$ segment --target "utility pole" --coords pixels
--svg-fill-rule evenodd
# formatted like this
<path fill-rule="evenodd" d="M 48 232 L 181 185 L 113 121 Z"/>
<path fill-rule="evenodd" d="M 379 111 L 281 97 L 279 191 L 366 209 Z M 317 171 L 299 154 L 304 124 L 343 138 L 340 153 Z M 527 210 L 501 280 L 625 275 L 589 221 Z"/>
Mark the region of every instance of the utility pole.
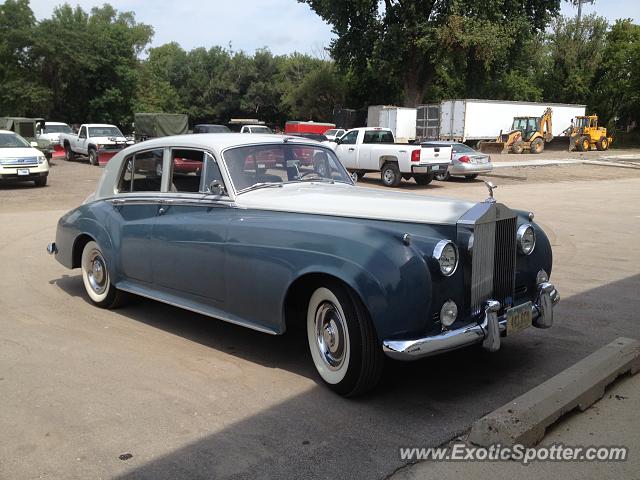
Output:
<path fill-rule="evenodd" d="M 579 26 L 581 21 L 582 11 L 582 4 L 584 3 L 588 3 L 592 4 L 596 1 L 594 0 L 570 0 L 573 5 L 578 7 L 577 20 L 577 25 Z"/>

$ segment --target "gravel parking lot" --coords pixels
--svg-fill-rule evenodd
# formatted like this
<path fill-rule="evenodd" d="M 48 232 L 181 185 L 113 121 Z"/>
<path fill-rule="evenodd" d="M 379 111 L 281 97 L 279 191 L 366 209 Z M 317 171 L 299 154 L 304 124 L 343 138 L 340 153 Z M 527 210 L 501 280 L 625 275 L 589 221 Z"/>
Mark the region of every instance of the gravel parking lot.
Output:
<path fill-rule="evenodd" d="M 489 179 L 498 185 L 495 197 L 511 207 L 532 210 L 552 241 L 555 260 L 552 278 L 562 294 L 554 328 L 544 331 L 534 329 L 507 340 L 495 355 L 475 348 L 409 364 L 388 362 L 382 385 L 373 393 L 353 401 L 340 398 L 319 384 L 303 338 L 297 333 L 275 338 L 141 298 L 116 311 L 93 308 L 85 297 L 79 271 L 68 271 L 45 253 L 45 245 L 54 239 L 57 219 L 91 193 L 102 169 L 56 159 L 46 188 L 0 185 L 0 433 L 0 478 L 248 478 L 385 478 L 403 465 L 397 452 L 400 446 L 437 446 L 468 428 L 473 421 L 552 376 L 618 336 L 640 338 L 638 318 L 640 283 L 640 169 L 581 164 L 496 169 Z M 421 187 L 410 181 L 400 189 L 423 194 L 482 200 L 488 195 L 481 179 L 473 181 L 457 180 Z M 381 188 L 379 178 L 369 174 L 358 184 L 363 188 Z"/>

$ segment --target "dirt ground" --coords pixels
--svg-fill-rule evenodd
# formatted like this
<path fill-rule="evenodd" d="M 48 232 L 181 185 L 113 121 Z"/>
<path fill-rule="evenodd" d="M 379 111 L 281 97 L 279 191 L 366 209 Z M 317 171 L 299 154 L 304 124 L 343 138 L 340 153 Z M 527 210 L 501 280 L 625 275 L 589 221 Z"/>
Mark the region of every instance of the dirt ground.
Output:
<path fill-rule="evenodd" d="M 490 179 L 499 185 L 495 197 L 513 208 L 531 210 L 550 238 L 555 252 L 552 279 L 562 295 L 553 329 L 528 331 L 507 340 L 495 355 L 472 348 L 412 363 L 388 362 L 380 388 L 363 398 L 346 401 L 319 384 L 304 342 L 294 335 L 269 336 L 142 298 L 114 312 L 96 308 L 87 301 L 79 272 L 67 270 L 45 253 L 45 245 L 54 239 L 57 219 L 91 193 L 102 170 L 82 162 L 54 161 L 48 187 L 0 186 L 0 475 L 0 479 L 65 478 L 171 479 L 176 478 L 385 478 L 403 465 L 397 452 L 400 446 L 433 447 L 453 438 L 486 413 L 534 387 L 619 336 L 640 338 L 639 308 L 640 276 L 640 169 L 580 164 L 499 169 Z M 480 179 L 473 181 L 455 180 L 421 187 L 405 181 L 399 190 L 484 201 L 488 191 Z M 384 188 L 372 174 L 358 184 L 363 188 Z M 640 450 L 614 431 L 610 440 Z"/>

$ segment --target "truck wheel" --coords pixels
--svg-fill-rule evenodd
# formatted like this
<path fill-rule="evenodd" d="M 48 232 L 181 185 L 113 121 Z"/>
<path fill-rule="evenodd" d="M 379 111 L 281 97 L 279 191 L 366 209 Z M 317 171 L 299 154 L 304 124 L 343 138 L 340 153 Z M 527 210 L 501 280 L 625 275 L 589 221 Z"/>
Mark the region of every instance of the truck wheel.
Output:
<path fill-rule="evenodd" d="M 98 158 L 97 151 L 94 149 L 89 149 L 88 152 L 89 163 L 92 165 L 97 166 L 98 164 Z"/>
<path fill-rule="evenodd" d="M 524 149 L 524 143 L 521 141 L 520 141 L 513 144 L 510 149 L 510 153 L 519 154 L 523 153 Z"/>
<path fill-rule="evenodd" d="M 597 142 L 596 146 L 598 151 L 604 151 L 608 149 L 609 143 L 607 138 L 605 137 L 601 137 L 599 141 Z"/>
<path fill-rule="evenodd" d="M 423 174 L 421 175 L 414 175 L 413 177 L 415 181 L 418 185 L 425 186 L 429 184 L 433 181 L 434 177 L 434 175 L 430 174 Z"/>
<path fill-rule="evenodd" d="M 323 382 L 330 388 L 341 395 L 350 397 L 362 394 L 374 387 L 381 377 L 384 358 L 371 318 L 360 300 L 339 282 L 327 281 L 313 291 L 308 304 L 306 324 L 308 342 L 313 363 Z"/>
<path fill-rule="evenodd" d="M 384 163 L 381 173 L 381 178 L 384 185 L 388 187 L 396 187 L 400 185 L 402 178 L 399 168 L 397 164 L 392 162 Z"/>
<path fill-rule="evenodd" d="M 541 138 L 537 138 L 530 144 L 531 153 L 538 154 L 542 153 L 544 149 L 544 140 Z"/>
<path fill-rule="evenodd" d="M 587 136 L 582 136 L 578 144 L 578 146 L 579 150 L 585 152 L 590 151 L 591 146 L 590 142 L 590 138 Z"/>
<path fill-rule="evenodd" d="M 74 152 L 71 149 L 69 144 L 65 144 L 64 149 L 65 147 L 65 160 L 70 161 L 74 160 L 75 158 Z"/>
<path fill-rule="evenodd" d="M 436 173 L 434 177 L 436 180 L 441 181 L 447 181 L 450 179 L 450 175 L 448 171 L 447 172 L 441 173 Z"/>

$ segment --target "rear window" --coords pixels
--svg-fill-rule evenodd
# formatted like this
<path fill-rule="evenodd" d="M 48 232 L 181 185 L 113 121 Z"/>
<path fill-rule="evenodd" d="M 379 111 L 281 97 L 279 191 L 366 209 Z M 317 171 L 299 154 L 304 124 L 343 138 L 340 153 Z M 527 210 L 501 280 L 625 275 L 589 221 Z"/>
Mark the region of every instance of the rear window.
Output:
<path fill-rule="evenodd" d="M 389 131 L 383 130 L 369 130 L 365 132 L 363 142 L 365 144 L 393 144 L 394 142 L 393 134 Z"/>

